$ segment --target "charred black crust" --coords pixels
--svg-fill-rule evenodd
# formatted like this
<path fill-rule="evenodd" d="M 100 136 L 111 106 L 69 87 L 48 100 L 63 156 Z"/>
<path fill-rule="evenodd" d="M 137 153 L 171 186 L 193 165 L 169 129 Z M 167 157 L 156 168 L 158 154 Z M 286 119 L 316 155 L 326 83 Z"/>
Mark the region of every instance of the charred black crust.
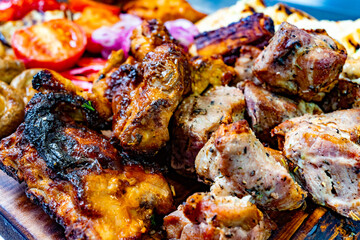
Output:
<path fill-rule="evenodd" d="M 38 153 L 44 160 L 48 167 L 61 175 L 67 173 L 69 169 L 72 169 L 76 167 L 88 165 L 91 166 L 96 162 L 94 159 L 82 158 L 75 159 L 71 154 L 72 149 L 75 144 L 74 140 L 70 138 L 62 131 L 67 123 L 61 120 L 63 113 L 55 109 L 61 105 L 69 105 L 74 109 L 81 109 L 85 123 L 93 128 L 98 129 L 104 127 L 100 117 L 95 110 L 91 110 L 83 106 L 86 100 L 78 96 L 73 96 L 69 94 L 55 93 L 44 94 L 38 93 L 30 100 L 25 116 L 25 122 L 24 137 L 34 146 Z M 69 124 L 72 124 L 76 127 L 75 122 Z"/>
<path fill-rule="evenodd" d="M 118 89 L 132 88 L 130 87 L 133 86 L 135 87 L 142 82 L 142 79 L 141 72 L 138 65 L 122 64 L 116 71 L 112 73 L 110 77 L 107 81 L 107 85 L 109 86 L 105 91 L 105 92 L 104 96 L 111 102 L 113 98 L 113 96 L 117 93 Z"/>
<path fill-rule="evenodd" d="M 39 206 L 41 206 L 45 213 L 51 217 L 53 219 L 59 224 L 64 227 L 65 227 L 65 224 L 62 218 L 63 217 L 57 216 L 54 212 L 50 207 L 49 204 L 45 204 L 44 202 L 45 202 L 42 196 L 39 196 L 32 193 L 27 190 L 29 189 L 26 189 L 25 193 L 28 198 L 35 204 Z"/>
<path fill-rule="evenodd" d="M 15 169 L 11 166 L 5 166 L 0 160 L 0 169 L 4 172 L 9 176 L 16 180 L 17 182 L 21 183 L 22 181 L 18 178 L 16 169 Z"/>

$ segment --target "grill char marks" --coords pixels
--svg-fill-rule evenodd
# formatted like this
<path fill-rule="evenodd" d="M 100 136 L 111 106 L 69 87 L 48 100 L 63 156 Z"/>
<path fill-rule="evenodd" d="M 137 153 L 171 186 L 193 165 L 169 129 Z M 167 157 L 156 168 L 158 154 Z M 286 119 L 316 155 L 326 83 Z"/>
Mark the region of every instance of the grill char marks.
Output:
<path fill-rule="evenodd" d="M 221 55 L 228 59 L 232 59 L 231 56 L 235 55 L 239 56 L 241 46 L 248 45 L 260 48 L 264 48 L 264 46 L 268 45 L 269 41 L 274 34 L 274 27 L 272 19 L 260 13 L 256 13 L 248 17 L 241 19 L 239 22 L 233 23 L 228 26 L 213 31 L 201 33 L 195 37 L 195 43 L 198 54 L 204 56 Z"/>

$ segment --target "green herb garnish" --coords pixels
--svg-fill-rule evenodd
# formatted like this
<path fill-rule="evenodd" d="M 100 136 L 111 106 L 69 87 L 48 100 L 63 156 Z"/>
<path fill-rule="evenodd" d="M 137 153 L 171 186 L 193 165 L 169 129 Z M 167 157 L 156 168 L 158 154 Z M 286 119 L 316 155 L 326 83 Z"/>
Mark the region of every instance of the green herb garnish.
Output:
<path fill-rule="evenodd" d="M 88 101 L 81 105 L 83 108 L 86 108 L 92 111 L 95 111 L 94 107 L 92 105 L 91 101 Z"/>
<path fill-rule="evenodd" d="M 156 226 L 156 222 L 155 215 L 154 213 L 150 218 L 151 226 L 155 227 Z"/>
<path fill-rule="evenodd" d="M 294 65 L 301 70 L 304 70 L 297 64 Z"/>

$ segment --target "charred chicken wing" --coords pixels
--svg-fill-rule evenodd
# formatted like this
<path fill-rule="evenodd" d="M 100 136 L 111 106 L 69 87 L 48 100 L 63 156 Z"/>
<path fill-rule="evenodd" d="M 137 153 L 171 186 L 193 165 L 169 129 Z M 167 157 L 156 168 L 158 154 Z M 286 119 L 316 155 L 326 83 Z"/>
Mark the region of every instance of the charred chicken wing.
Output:
<path fill-rule="evenodd" d="M 61 92 L 80 96 L 85 99 L 88 100 L 88 104 L 98 112 L 105 121 L 110 118 L 112 114 L 111 108 L 105 100 L 105 99 L 98 96 L 92 93 L 85 91 L 79 87 L 78 87 L 71 82 L 71 80 L 65 78 L 56 72 L 49 70 L 42 70 L 35 75 L 32 82 L 33 89 L 43 93 L 57 92 Z"/>
<path fill-rule="evenodd" d="M 138 61 L 142 61 L 147 53 L 154 51 L 155 48 L 165 43 L 173 43 L 174 41 L 165 26 L 157 21 L 156 18 L 148 21 L 144 21 L 139 27 L 134 30 L 131 39 L 131 43 L 130 48 L 132 55 Z"/>
<path fill-rule="evenodd" d="M 41 205 L 44 210 L 65 228 L 65 234 L 68 239 L 131 239 L 138 238 L 149 231 L 153 214 L 168 214 L 172 209 L 172 195 L 168 184 L 161 175 L 153 173 L 147 173 L 139 166 L 127 166 L 123 164 L 118 152 L 104 136 L 88 128 L 101 129 L 102 125 L 99 115 L 95 110 L 86 107 L 86 100 L 80 97 L 62 93 L 52 93 L 46 94 L 38 93 L 29 103 L 26 110 L 25 123 L 18 128 L 17 132 L 2 140 L 0 146 L 0 167 L 19 182 L 25 182 L 27 187 L 26 194 L 31 200 Z M 74 122 L 82 121 L 84 125 Z"/>
<path fill-rule="evenodd" d="M 318 204 L 325 205 L 342 215 L 349 217 L 355 220 L 360 220 L 360 153 L 359 139 L 360 121 L 360 109 L 352 109 L 350 110 L 343 110 L 321 115 L 307 115 L 289 120 L 276 127 L 273 132 L 278 138 L 284 154 L 296 167 L 293 171 L 299 180 L 312 197 Z"/>
<path fill-rule="evenodd" d="M 112 102 L 114 115 L 113 124 L 113 133 L 120 141 L 120 145 L 126 150 L 140 154 L 154 154 L 164 146 L 169 139 L 169 132 L 168 127 L 170 119 L 184 95 L 190 91 L 191 85 L 190 70 L 187 58 L 181 48 L 173 44 L 165 44 L 155 48 L 154 52 L 149 52 L 144 59 L 142 63 L 141 81 L 138 85 L 136 78 L 129 81 L 129 87 L 123 88 L 119 88 L 114 97 L 115 101 Z"/>
<path fill-rule="evenodd" d="M 234 195 L 240 197 L 250 194 L 253 198 L 255 203 L 267 209 L 280 210 L 288 210 L 295 209 L 301 206 L 304 201 L 307 194 L 301 188 L 293 179 L 287 171 L 263 146 L 257 139 L 245 120 L 241 120 L 232 124 L 226 125 L 222 125 L 200 151 L 195 161 L 197 174 L 203 178 L 205 182 L 213 182 L 212 191 L 218 195 L 228 196 Z"/>
<path fill-rule="evenodd" d="M 231 196 L 217 196 L 210 193 L 196 193 L 189 197 L 184 205 L 180 205 L 177 210 L 164 218 L 164 225 L 169 239 L 179 239 L 183 240 L 190 239 L 207 239 L 211 240 L 220 239 L 235 239 L 233 240 L 252 239 L 262 240 L 266 239 L 270 236 L 273 226 L 269 219 L 253 204 L 249 202 L 249 197 L 245 197 L 241 199 Z"/>
<path fill-rule="evenodd" d="M 308 31 L 299 29 L 291 24 L 284 22 L 271 40 L 269 46 L 257 57 L 253 70 L 254 74 L 261 82 L 265 82 L 272 91 L 284 93 L 290 95 L 296 95 L 307 101 L 321 101 L 327 91 L 328 92 L 334 87 L 341 72 L 347 56 L 345 48 L 335 40 L 328 36 L 325 30 Z"/>

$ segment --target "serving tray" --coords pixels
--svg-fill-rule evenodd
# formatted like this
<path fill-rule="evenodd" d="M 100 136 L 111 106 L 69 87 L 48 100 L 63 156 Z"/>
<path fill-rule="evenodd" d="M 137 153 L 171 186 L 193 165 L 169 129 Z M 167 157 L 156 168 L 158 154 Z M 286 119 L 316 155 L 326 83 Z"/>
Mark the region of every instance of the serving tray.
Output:
<path fill-rule="evenodd" d="M 24 184 L 19 184 L 0 170 L 0 235 L 6 240 L 61 240 L 65 239 L 62 227 L 44 213 L 40 207 L 34 204 L 26 197 L 24 192 L 25 188 Z M 278 227 L 273 233 L 270 239 L 275 240 L 288 240 L 319 239 L 324 240 L 329 239 L 333 240 L 342 239 L 360 239 L 360 222 L 353 221 L 340 216 L 324 207 L 317 206 L 309 201 L 302 209 L 293 211 L 275 212 L 266 212 L 274 220 Z M 196 191 L 202 191 L 202 187 L 187 179 L 170 179 L 170 183 L 175 186 L 177 195 L 175 200 L 177 204 L 188 195 Z"/>

